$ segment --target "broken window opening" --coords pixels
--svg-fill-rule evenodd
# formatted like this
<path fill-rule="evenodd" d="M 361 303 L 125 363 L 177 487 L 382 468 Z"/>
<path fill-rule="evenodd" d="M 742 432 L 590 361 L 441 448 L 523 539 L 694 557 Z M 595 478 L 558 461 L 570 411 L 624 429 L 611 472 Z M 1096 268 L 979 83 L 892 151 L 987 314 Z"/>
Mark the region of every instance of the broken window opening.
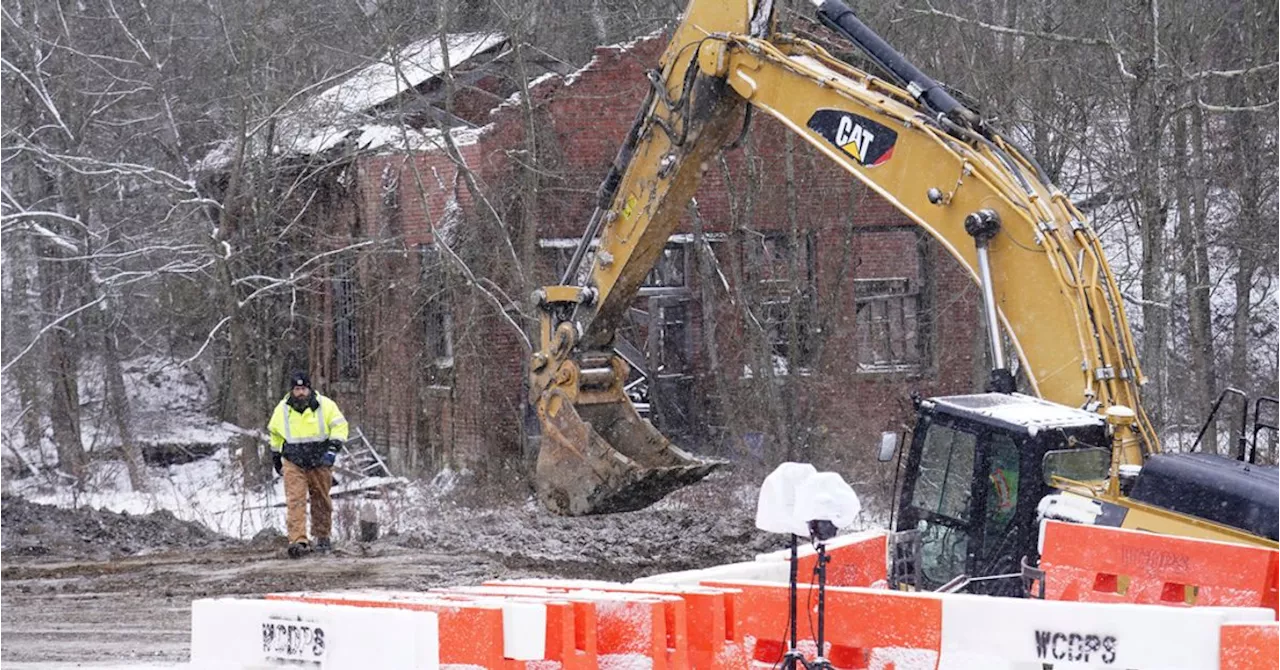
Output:
<path fill-rule="evenodd" d="M 333 309 L 333 327 L 336 359 L 339 381 L 356 381 L 360 374 L 360 351 L 356 300 L 357 290 L 354 259 L 347 255 L 340 255 L 335 259 L 332 283 Z"/>
<path fill-rule="evenodd" d="M 422 271 L 421 286 L 422 303 L 420 310 L 422 321 L 423 351 L 426 365 L 430 367 L 432 383 L 437 385 L 448 383 L 448 375 L 444 373 L 454 367 L 452 302 L 449 295 L 445 265 L 435 245 L 427 244 L 419 246 Z"/>
<path fill-rule="evenodd" d="M 401 210 L 399 200 L 399 183 L 400 173 L 393 164 L 389 163 L 383 167 L 381 175 L 381 217 L 385 223 L 387 232 L 393 236 L 401 234 Z"/>
<path fill-rule="evenodd" d="M 810 322 L 814 312 L 815 280 L 815 249 L 813 232 L 807 232 L 794 237 L 788 232 L 749 233 L 746 264 L 755 294 L 756 314 L 769 342 L 773 372 L 776 376 L 787 375 L 793 370 L 803 374 L 813 362 L 815 332 Z"/>
<path fill-rule="evenodd" d="M 644 289 L 661 288 L 685 288 L 687 284 L 687 243 L 669 243 L 664 248 L 660 257 L 654 267 L 646 277 L 641 289 L 643 294 Z"/>
<path fill-rule="evenodd" d="M 923 368 L 925 363 L 920 329 L 919 308 L 920 293 L 918 283 L 903 277 L 855 279 L 855 314 L 857 367 L 860 372 L 914 372 Z"/>

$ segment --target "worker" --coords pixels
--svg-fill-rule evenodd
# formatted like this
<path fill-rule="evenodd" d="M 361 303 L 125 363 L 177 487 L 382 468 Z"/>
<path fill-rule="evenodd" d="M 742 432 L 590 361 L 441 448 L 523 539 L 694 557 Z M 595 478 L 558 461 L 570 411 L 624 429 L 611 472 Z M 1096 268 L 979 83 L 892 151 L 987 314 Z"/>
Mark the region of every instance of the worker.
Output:
<path fill-rule="evenodd" d="M 1019 452 L 1011 440 L 1006 436 L 992 436 L 990 446 L 990 468 L 988 478 L 991 484 L 988 494 L 986 515 L 988 520 L 987 535 L 992 537 L 1005 533 L 1016 510 L 1019 482 Z"/>
<path fill-rule="evenodd" d="M 308 497 L 310 502 L 311 533 L 315 540 L 314 551 L 321 553 L 331 550 L 332 503 L 330 493 L 336 454 L 348 437 L 348 425 L 336 402 L 312 389 L 309 374 L 300 371 L 290 375 L 292 389 L 277 405 L 270 419 L 268 429 L 270 437 L 274 470 L 283 477 L 287 506 L 288 555 L 293 558 L 304 556 L 313 550 L 306 531 Z"/>

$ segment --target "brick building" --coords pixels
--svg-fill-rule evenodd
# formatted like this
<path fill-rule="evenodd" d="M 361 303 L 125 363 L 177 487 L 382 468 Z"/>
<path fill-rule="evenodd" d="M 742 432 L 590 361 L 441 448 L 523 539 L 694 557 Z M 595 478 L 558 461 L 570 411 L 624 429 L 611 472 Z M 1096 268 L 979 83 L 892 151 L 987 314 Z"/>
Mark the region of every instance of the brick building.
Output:
<path fill-rule="evenodd" d="M 930 394 L 970 391 L 985 376 L 976 315 L 978 292 L 956 262 L 888 204 L 764 115 L 757 115 L 746 148 L 725 153 L 707 172 L 692 209 L 637 300 L 634 317 L 622 334 L 637 365 L 635 394 L 662 429 L 696 451 L 761 463 L 800 457 L 836 467 L 867 461 L 879 431 L 900 429 L 910 418 L 910 392 Z M 476 67 L 454 97 L 452 142 L 468 172 L 460 172 L 440 134 L 428 132 L 415 152 L 387 151 L 355 158 L 352 196 L 324 212 L 325 225 L 342 238 L 386 240 L 376 251 L 341 255 L 319 305 L 309 353 L 316 374 L 400 471 L 426 475 L 443 466 L 479 468 L 521 460 L 523 431 L 530 427 L 524 401 L 524 348 L 519 327 L 533 333 L 525 300 L 528 288 L 555 282 L 591 213 L 596 189 L 625 134 L 648 85 L 643 72 L 655 64 L 665 40 L 651 37 L 625 46 L 599 48 L 590 64 L 569 76 L 543 75 L 531 85 L 528 110 L 513 96 L 498 58 Z M 536 167 L 522 160 L 535 149 Z"/>

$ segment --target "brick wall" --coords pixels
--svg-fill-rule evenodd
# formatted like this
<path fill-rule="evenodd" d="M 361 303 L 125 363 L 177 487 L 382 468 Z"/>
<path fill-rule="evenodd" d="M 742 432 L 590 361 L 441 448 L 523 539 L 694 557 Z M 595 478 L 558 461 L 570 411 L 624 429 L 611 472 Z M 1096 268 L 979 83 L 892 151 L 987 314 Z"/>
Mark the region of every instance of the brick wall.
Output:
<path fill-rule="evenodd" d="M 702 423 L 703 448 L 743 459 L 774 456 L 791 428 L 774 420 L 781 414 L 804 422 L 807 442 L 820 451 L 806 456 L 834 464 L 852 462 L 855 450 L 870 452 L 876 434 L 909 422 L 911 390 L 927 395 L 973 389 L 977 292 L 959 266 L 890 206 L 763 114 L 755 117 L 750 150 L 726 153 L 727 176 L 717 164 L 708 171 L 696 199 L 705 230 L 722 236 L 715 253 L 725 275 L 734 279 L 749 271 L 746 248 L 755 235 L 795 227 L 813 236 L 816 301 L 825 318 L 824 347 L 805 373 L 790 374 L 771 390 L 759 377 L 742 374 L 751 365 L 750 318 L 715 281 L 708 287 L 698 280 L 694 255 L 689 255 L 695 418 Z M 423 331 L 412 322 L 417 303 L 396 290 L 369 302 L 363 318 L 369 344 L 355 420 L 373 427 L 399 466 L 424 474 L 443 465 L 476 467 L 519 458 L 525 351 L 518 334 L 489 301 L 452 275 L 450 289 L 454 331 L 454 362 L 446 378 L 425 369 Z M 570 79 L 543 80 L 532 92 L 540 178 L 536 235 L 540 238 L 577 238 L 590 215 L 596 190 L 629 127 L 647 86 L 643 73 L 656 62 L 664 40 L 648 39 L 626 48 L 599 48 L 590 64 Z M 456 167 L 443 152 L 360 159 L 359 199 L 365 234 L 403 235 L 406 258 L 365 257 L 361 267 L 384 282 L 419 282 L 422 259 L 412 251 L 433 241 L 433 232 L 456 202 L 462 217 L 447 238 L 468 259 L 500 253 L 488 216 L 456 179 Z M 921 299 L 931 321 L 927 364 L 912 372 L 867 372 L 856 369 L 856 279 L 899 277 L 923 287 Z M 526 130 L 520 106 L 506 103 L 490 113 L 491 125 L 462 148 L 463 156 L 506 221 L 516 223 L 526 202 L 515 195 L 523 177 L 512 151 L 523 150 Z M 385 171 L 397 172 L 399 187 L 395 200 L 399 230 L 386 229 Z M 494 279 L 508 288 L 517 288 L 510 272 L 494 264 Z M 795 177 L 789 189 L 784 178 L 784 160 L 790 150 Z M 544 257 L 533 281 L 553 279 Z M 750 216 L 734 217 L 751 197 Z"/>

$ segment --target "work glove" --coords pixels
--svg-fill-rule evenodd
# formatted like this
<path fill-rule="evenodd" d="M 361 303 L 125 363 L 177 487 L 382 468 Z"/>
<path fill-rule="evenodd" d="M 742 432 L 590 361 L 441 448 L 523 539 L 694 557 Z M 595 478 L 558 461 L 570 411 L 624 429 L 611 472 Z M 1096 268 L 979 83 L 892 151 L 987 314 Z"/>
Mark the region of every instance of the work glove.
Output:
<path fill-rule="evenodd" d="M 323 457 L 323 465 L 332 467 L 335 464 L 338 451 L 343 447 L 343 441 L 336 439 L 329 439 L 326 444 L 327 450 Z"/>
<path fill-rule="evenodd" d="M 272 451 L 272 459 L 273 467 L 277 475 L 282 475 L 282 471 L 283 467 L 282 462 L 282 456 L 280 452 L 276 452 Z"/>

